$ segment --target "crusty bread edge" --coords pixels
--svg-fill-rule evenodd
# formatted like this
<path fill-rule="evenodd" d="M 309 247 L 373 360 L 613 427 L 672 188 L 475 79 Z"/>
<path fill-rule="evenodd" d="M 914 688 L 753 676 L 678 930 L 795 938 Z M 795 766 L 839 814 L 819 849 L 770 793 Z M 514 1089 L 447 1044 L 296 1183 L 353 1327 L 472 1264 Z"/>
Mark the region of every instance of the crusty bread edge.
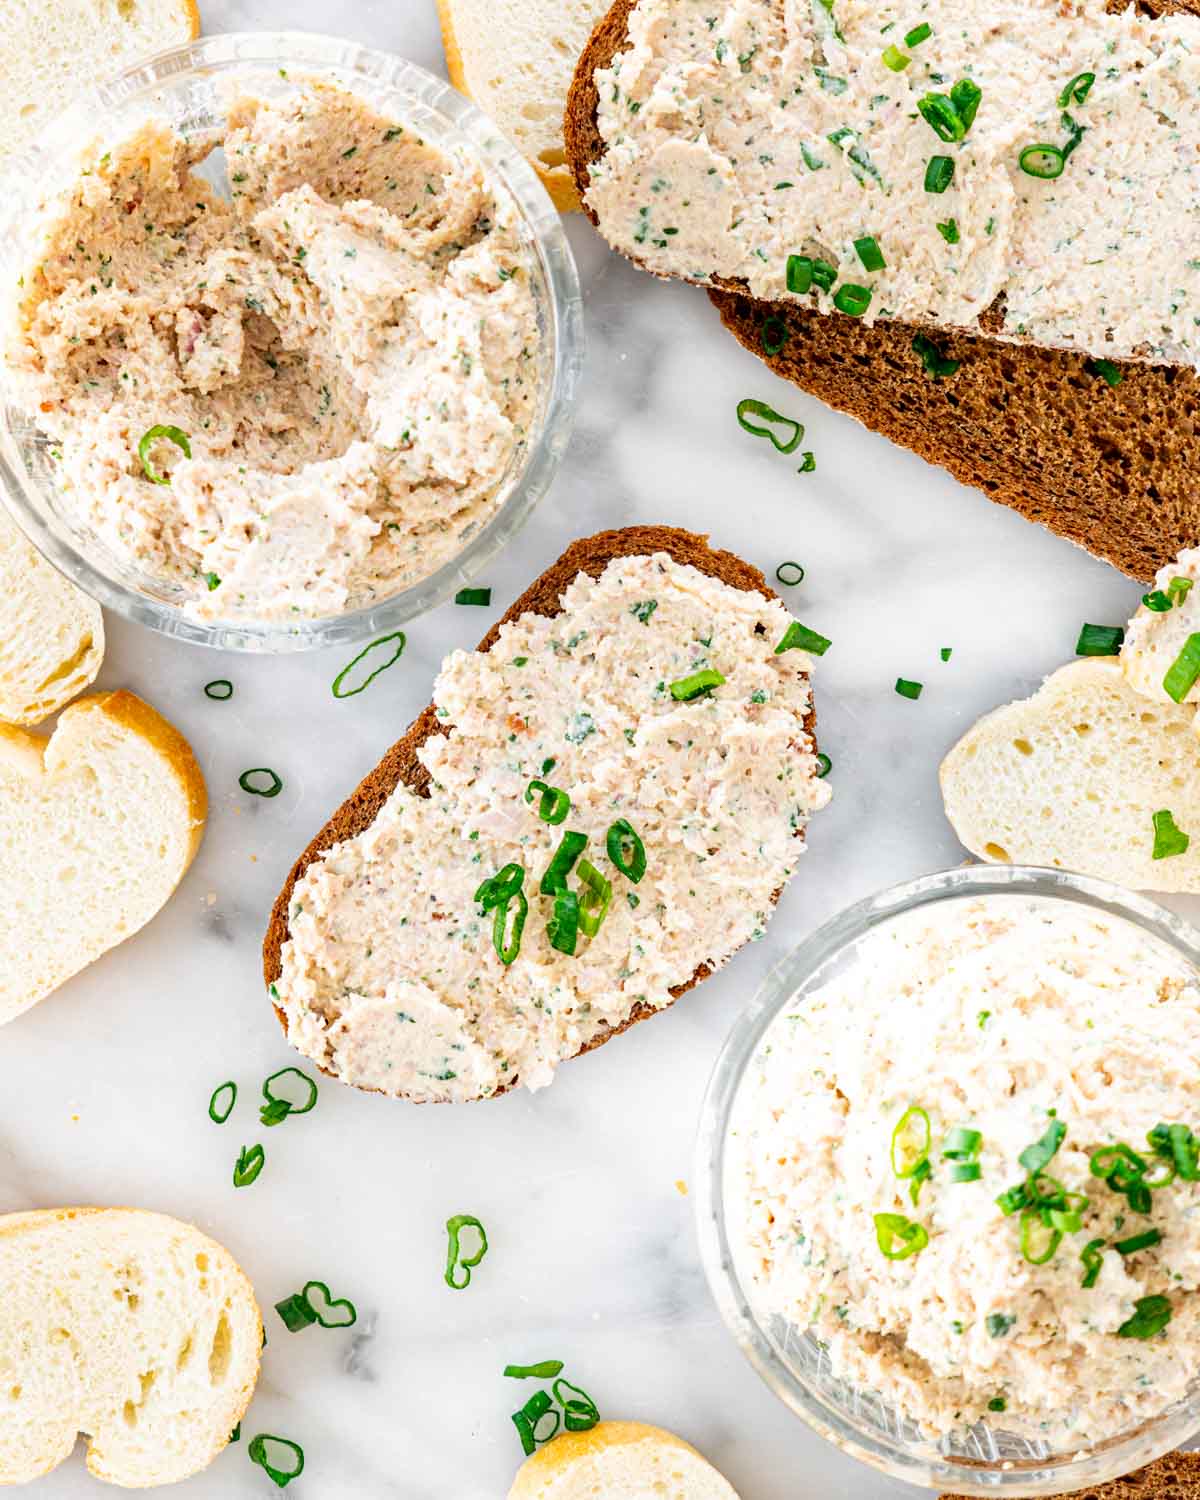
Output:
<path fill-rule="evenodd" d="M 1103 1483 L 1088 1485 L 1085 1491 L 1076 1493 L 1077 1500 L 1118 1500 L 1166 1500 L 1169 1496 L 1182 1500 L 1188 1490 L 1200 1489 L 1200 1451 L 1169 1451 L 1152 1460 L 1142 1468 Z M 954 1492 L 938 1495 L 937 1500 L 971 1500 L 966 1496 Z M 1069 1500 L 1069 1497 L 1055 1497 L 1055 1500 Z"/>
<path fill-rule="evenodd" d="M 184 10 L 190 18 L 191 34 L 191 39 L 195 40 L 199 37 L 201 29 L 201 19 L 198 7 L 197 0 L 183 0 L 183 6 Z"/>
<path fill-rule="evenodd" d="M 454 0 L 436 0 L 447 70 L 450 82 L 461 94 L 483 107 L 480 101 L 475 100 L 467 80 L 462 52 L 453 23 L 452 6 Z M 526 159 L 547 191 L 559 212 L 579 211 L 581 205 L 569 164 L 564 163 L 569 174 L 564 181 L 562 174 L 548 168 L 535 157 L 527 156 Z"/>
<path fill-rule="evenodd" d="M 552 616 L 559 612 L 559 597 L 582 571 L 596 578 L 613 559 L 665 552 L 680 564 L 687 564 L 733 587 L 762 594 L 767 599 L 778 599 L 759 570 L 730 552 L 709 547 L 707 537 L 674 527 L 638 525 L 601 532 L 576 541 L 530 585 L 480 641 L 477 650 L 486 652 L 496 643 L 502 625 L 528 613 Z M 401 780 L 419 795 L 426 795 L 430 777 L 416 756 L 419 748 L 431 735 L 446 732 L 430 703 L 313 838 L 293 866 L 271 912 L 263 946 L 263 974 L 268 987 L 280 977 L 282 947 L 288 936 L 288 911 L 294 886 L 314 860 L 336 843 L 366 831 Z M 620 1025 L 607 1027 L 579 1049 L 581 1056 L 658 1011 L 639 1002 Z M 710 967 L 702 964 L 688 981 L 670 990 L 673 1002 L 710 975 Z M 802 727 L 816 747 L 814 710 L 811 705 Z M 278 1003 L 274 1010 L 286 1034 L 286 1015 Z"/>
<path fill-rule="evenodd" d="M 590 1429 L 582 1432 L 564 1432 L 535 1451 L 519 1468 L 507 1500 L 535 1500 L 555 1476 L 563 1475 L 576 1461 L 607 1450 L 637 1443 L 652 1442 L 664 1449 L 687 1452 L 718 1474 L 717 1470 L 688 1442 L 667 1430 L 637 1421 L 615 1420 L 600 1422 Z"/>

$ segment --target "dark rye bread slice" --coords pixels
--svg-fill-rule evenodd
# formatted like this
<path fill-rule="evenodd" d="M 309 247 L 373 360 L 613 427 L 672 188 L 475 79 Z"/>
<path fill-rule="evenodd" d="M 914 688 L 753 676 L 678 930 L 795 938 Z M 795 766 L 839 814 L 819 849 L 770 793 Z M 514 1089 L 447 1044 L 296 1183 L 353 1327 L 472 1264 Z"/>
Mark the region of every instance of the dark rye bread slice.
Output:
<path fill-rule="evenodd" d="M 1200 1452 L 1170 1452 L 1140 1469 L 1120 1478 L 1073 1493 L 1069 1500 L 1200 1500 Z M 965 1496 L 948 1494 L 940 1496 L 938 1500 L 968 1500 Z M 1054 1500 L 1067 1500 L 1066 1496 Z"/>
<path fill-rule="evenodd" d="M 931 331 L 885 321 L 868 328 L 852 318 L 791 303 L 764 303 L 729 285 L 708 291 L 726 327 L 778 374 L 1001 502 L 1084 547 L 1136 579 L 1147 581 L 1185 547 L 1200 545 L 1200 385 L 1193 370 L 1125 362 L 1116 388 L 1086 370 L 1087 360 L 1076 354 L 996 341 L 980 335 L 937 331 L 933 339 L 942 355 L 962 362 L 953 377 L 932 380 L 912 347 L 914 336 Z M 589 165 L 604 153 L 596 123 L 597 95 L 593 74 L 626 45 L 627 22 L 635 0 L 617 0 L 593 33 L 576 69 L 564 118 L 566 153 L 582 199 L 589 182 Z M 769 357 L 762 348 L 762 325 L 768 316 L 782 318 L 788 336 L 780 352 Z M 1156 0 L 1141 7 L 1147 14 L 1200 13 L 1200 0 Z"/>
<path fill-rule="evenodd" d="M 757 592 L 769 599 L 778 598 L 759 570 L 730 552 L 710 548 L 706 537 L 682 529 L 657 526 L 635 526 L 603 532 L 575 541 L 555 563 L 537 578 L 481 640 L 476 650 L 488 651 L 498 639 L 500 626 L 529 612 L 550 617 L 560 613 L 560 596 L 581 572 L 596 578 L 616 558 L 665 552 L 676 561 L 741 590 Z M 416 753 L 430 736 L 449 732 L 430 703 L 316 835 L 293 866 L 272 911 L 263 946 L 263 971 L 268 987 L 280 977 L 282 945 L 288 938 L 288 914 L 293 888 L 311 862 L 334 844 L 366 831 L 401 781 L 417 794 L 428 797 L 430 777 Z M 582 1055 L 657 1012 L 652 1007 L 637 1003 L 623 1024 L 605 1029 L 580 1049 Z M 711 974 L 709 965 L 700 965 L 688 981 L 670 990 L 674 1001 Z M 815 748 L 815 713 L 811 706 L 802 726 Z M 286 1032 L 286 1018 L 280 1005 L 274 1008 Z M 519 1079 L 515 1079 L 501 1093 L 517 1086 Z"/>

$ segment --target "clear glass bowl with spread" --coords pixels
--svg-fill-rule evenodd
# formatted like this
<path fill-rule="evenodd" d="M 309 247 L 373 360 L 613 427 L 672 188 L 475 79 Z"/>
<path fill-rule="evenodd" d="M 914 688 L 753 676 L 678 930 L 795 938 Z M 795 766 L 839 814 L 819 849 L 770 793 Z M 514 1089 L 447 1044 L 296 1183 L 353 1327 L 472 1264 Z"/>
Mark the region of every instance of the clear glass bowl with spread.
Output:
<path fill-rule="evenodd" d="M 810 1427 L 841 1450 L 897 1479 L 959 1494 L 1049 1495 L 1083 1489 L 1120 1477 L 1184 1443 L 1200 1425 L 1200 1358 L 1186 1394 L 1146 1423 L 1093 1446 L 1054 1452 L 1050 1443 L 1005 1430 L 1001 1416 L 934 1442 L 884 1398 L 833 1376 L 829 1358 L 812 1332 L 776 1314 L 756 1311 L 750 1278 L 739 1268 L 730 1134 L 737 1121 L 740 1093 L 769 1027 L 779 1014 L 852 966 L 861 942 L 918 908 L 994 895 L 1013 895 L 1084 907 L 1128 921 L 1200 971 L 1200 931 L 1157 904 L 1107 883 L 1058 871 L 1017 867 L 970 867 L 928 876 L 867 898 L 833 918 L 780 963 L 736 1021 L 714 1069 L 703 1108 L 697 1143 L 695 1212 L 702 1259 L 709 1284 L 727 1327 L 764 1382 Z"/>
<path fill-rule="evenodd" d="M 513 538 L 549 487 L 569 440 L 583 356 L 582 306 L 577 271 L 556 209 L 524 158 L 483 113 L 444 82 L 401 58 L 345 41 L 307 33 L 219 34 L 167 51 L 90 88 L 40 138 L 8 163 L 0 209 L 0 292 L 7 301 L 30 262 L 34 240 L 48 200 L 77 176 L 80 153 L 97 141 L 120 142 L 152 115 L 196 135 L 223 125 L 231 80 L 244 73 L 263 96 L 285 98 L 311 76 L 341 84 L 436 147 L 459 147 L 475 155 L 494 185 L 514 206 L 528 260 L 539 334 L 538 404 L 531 432 L 502 479 L 491 515 L 449 560 L 428 575 L 361 609 L 320 618 L 196 620 L 184 612 L 185 592 L 178 583 L 150 575 L 114 551 L 83 518 L 73 514 L 54 477 L 48 438 L 0 385 L 0 498 L 38 550 L 89 594 L 125 617 L 177 638 L 218 648 L 267 652 L 302 650 L 366 640 L 444 602 Z"/>

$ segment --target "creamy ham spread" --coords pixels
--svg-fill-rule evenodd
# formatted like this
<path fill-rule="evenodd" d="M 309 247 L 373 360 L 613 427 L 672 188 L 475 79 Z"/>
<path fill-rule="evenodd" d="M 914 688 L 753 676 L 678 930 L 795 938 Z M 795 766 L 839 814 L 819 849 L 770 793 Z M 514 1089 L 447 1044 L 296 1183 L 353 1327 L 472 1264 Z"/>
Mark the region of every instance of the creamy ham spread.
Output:
<path fill-rule="evenodd" d="M 1145 1213 L 1091 1170 L 1092 1153 L 1123 1142 L 1151 1164 L 1145 1180 L 1170 1174 L 1146 1139 L 1157 1124 L 1200 1126 L 1200 975 L 1125 919 L 1020 895 L 960 899 L 911 912 L 867 937 L 847 970 L 778 1013 L 742 1081 L 727 1155 L 731 1226 L 739 1264 L 760 1310 L 811 1331 L 827 1347 L 834 1374 L 882 1396 L 932 1436 L 981 1420 L 1067 1446 L 1099 1442 L 1152 1417 L 1183 1392 L 1200 1364 L 1200 1183 L 1178 1179 L 1153 1190 Z M 1043 1191 L 1076 1194 L 1082 1222 L 1041 1265 L 1022 1256 L 1022 1210 L 1004 1215 L 996 1197 L 1030 1178 L 1020 1155 L 1061 1125 L 1066 1133 L 1042 1168 Z M 911 1108 L 926 1113 L 929 1175 L 913 1204 L 912 1181 L 894 1175 L 892 1133 Z M 918 1224 L 928 1243 L 905 1258 L 886 1258 L 875 1220 L 883 1212 Z M 954 1182 L 944 1152 L 956 1127 L 977 1131 L 978 1180 Z M 1169 1310 L 1169 1323 L 1146 1338 L 1128 1332 L 1141 1302 L 1143 1319 Z M 1033 1258 L 1043 1257 L 1051 1233 L 1038 1220 L 1030 1228 Z M 1142 1250 L 1118 1246 L 1152 1229 L 1162 1240 Z M 1099 1274 L 1087 1287 L 1088 1245 Z"/>
<path fill-rule="evenodd" d="M 122 561 L 182 589 L 188 611 L 199 618 L 329 616 L 378 601 L 435 570 L 492 516 L 499 486 L 523 448 L 536 406 L 537 330 L 528 259 L 512 204 L 469 156 L 437 151 L 348 92 L 313 83 L 286 101 L 237 100 L 222 139 L 185 140 L 155 122 L 91 161 L 52 215 L 38 262 L 22 279 L 18 338 L 8 354 L 9 371 L 29 412 L 52 438 L 59 479 L 69 501 Z M 226 202 L 195 169 L 217 145 L 223 145 L 232 199 Z M 148 471 L 138 454 L 144 434 L 163 426 L 179 430 L 191 453 L 166 436 L 147 444 Z"/>
<path fill-rule="evenodd" d="M 1200 19 L 1184 14 L 1149 20 L 1132 8 L 1110 16 L 1098 0 L 768 0 L 639 0 L 629 19 L 629 48 L 596 74 L 604 155 L 592 168 L 587 200 L 609 241 L 660 274 L 739 281 L 758 297 L 788 300 L 788 256 L 826 261 L 831 285 L 802 292 L 826 311 L 837 303 L 865 316 L 970 328 L 998 298 L 1000 335 L 1106 355 L 1195 365 L 1200 349 Z M 976 110 L 953 108 L 939 135 L 918 108 L 929 95 L 950 102 L 956 84 L 979 90 Z M 932 192 L 926 178 L 953 169 L 953 180 Z M 1025 158 L 1040 177 L 1021 168 L 1022 154 L 1033 145 L 1053 148 Z"/>
<path fill-rule="evenodd" d="M 781 602 L 728 586 L 660 554 L 613 561 L 596 580 L 581 573 L 565 591 L 555 617 L 527 614 L 503 627 L 489 652 L 454 652 L 437 679 L 434 704 L 447 734 L 430 736 L 418 753 L 432 780 L 428 799 L 400 784 L 366 832 L 335 845 L 311 864 L 294 888 L 276 993 L 293 1045 L 347 1082 L 416 1100 L 458 1101 L 489 1096 L 511 1085 L 544 1086 L 560 1062 L 626 1021 L 636 1006 L 659 1010 L 703 965 L 715 970 L 741 945 L 762 936 L 775 896 L 796 867 L 807 817 L 829 797 L 803 723 L 810 709 L 809 658 L 798 649 L 775 654 L 790 620 Z M 581 937 L 574 957 L 552 948 L 546 928 L 553 904 L 538 887 L 565 833 L 586 834 L 585 857 L 612 886 L 611 906 L 594 938 Z M 493 919 L 474 900 L 480 883 L 511 862 L 522 867 L 529 908 L 518 957 L 506 968 L 493 944 Z M 626 819 L 645 845 L 646 873 L 636 884 L 610 861 L 605 835 L 616 819 Z M 560 824 L 544 823 L 524 793 L 537 778 L 570 796 L 570 812 Z M 725 680 L 690 701 L 676 701 L 670 684 L 711 668 Z"/>
<path fill-rule="evenodd" d="M 1120 655 L 1123 672 L 1132 687 L 1146 697 L 1164 702 L 1172 700 L 1164 685 L 1164 679 L 1187 645 L 1190 637 L 1200 630 L 1200 549 L 1185 549 L 1177 559 L 1160 570 L 1153 585 L 1127 627 Z M 1177 695 L 1174 701 L 1200 702 L 1199 683 L 1184 689 L 1182 699 Z"/>

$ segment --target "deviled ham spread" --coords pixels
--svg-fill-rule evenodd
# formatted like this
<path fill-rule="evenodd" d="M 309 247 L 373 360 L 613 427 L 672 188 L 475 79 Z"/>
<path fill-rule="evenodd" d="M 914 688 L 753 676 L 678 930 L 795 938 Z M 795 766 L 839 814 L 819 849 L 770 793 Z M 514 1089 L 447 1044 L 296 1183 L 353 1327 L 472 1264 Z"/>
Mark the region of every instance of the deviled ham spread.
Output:
<path fill-rule="evenodd" d="M 586 200 L 609 241 L 656 273 L 738 283 L 760 298 L 803 301 L 856 316 L 972 328 L 989 308 L 988 332 L 1101 355 L 1196 365 L 1200 351 L 1200 17 L 1176 14 L 1150 20 L 1132 6 L 1113 15 L 1097 0 L 728 0 L 639 0 L 628 18 L 629 47 L 595 75 L 603 156 L 591 166 Z"/>
<path fill-rule="evenodd" d="M 805 723 L 810 710 L 809 655 L 789 645 L 796 631 L 780 601 L 735 588 L 660 554 L 613 560 L 596 579 L 581 573 L 563 594 L 558 615 L 527 614 L 504 625 L 490 651 L 452 653 L 435 684 L 435 710 L 446 732 L 426 738 L 417 755 L 432 778 L 427 799 L 399 784 L 366 832 L 336 844 L 310 864 L 294 888 L 275 993 L 293 1045 L 348 1083 L 415 1100 L 456 1101 L 487 1097 L 518 1083 L 535 1089 L 549 1083 L 557 1065 L 631 1018 L 669 1005 L 673 989 L 722 964 L 743 944 L 763 936 L 773 902 L 801 857 L 805 822 L 829 797 Z M 487 901 L 499 882 L 510 893 L 502 903 Z M 578 926 L 570 919 L 571 895 L 579 897 Z"/>
<path fill-rule="evenodd" d="M 495 511 L 498 490 L 524 446 L 537 406 L 538 338 L 529 263 L 512 203 L 468 155 L 435 149 L 351 93 L 313 81 L 286 99 L 237 99 L 223 135 L 184 138 L 155 122 L 88 162 L 72 189 L 51 209 L 43 246 L 19 288 L 19 331 L 6 359 L 20 399 L 52 442 L 51 455 L 68 501 L 121 562 L 178 587 L 193 617 L 267 620 L 336 615 L 386 598 L 450 560 Z M 221 197 L 196 169 L 218 145 L 224 148 L 231 199 Z"/>
<path fill-rule="evenodd" d="M 826 1347 L 834 1376 L 882 1397 L 929 1436 L 940 1437 L 982 1419 L 1063 1448 L 1098 1443 L 1155 1416 L 1183 1393 L 1200 1368 L 1200 1140 L 1200 975 L 1172 951 L 1125 919 L 1061 901 L 994 895 L 945 901 L 910 912 L 867 935 L 839 975 L 783 1008 L 769 1027 L 740 1085 L 727 1150 L 727 1215 L 738 1265 L 758 1312 L 810 1331 Z"/>

